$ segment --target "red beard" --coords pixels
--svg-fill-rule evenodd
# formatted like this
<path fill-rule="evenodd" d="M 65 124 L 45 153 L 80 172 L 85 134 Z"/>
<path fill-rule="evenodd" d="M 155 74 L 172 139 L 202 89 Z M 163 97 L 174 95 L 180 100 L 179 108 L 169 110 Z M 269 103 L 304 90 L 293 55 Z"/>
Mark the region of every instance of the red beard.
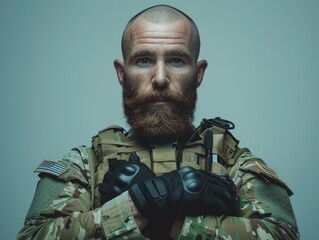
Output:
<path fill-rule="evenodd" d="M 132 87 L 127 82 L 123 87 L 123 99 L 124 111 L 128 122 L 133 130 L 132 135 L 134 139 L 143 144 L 163 144 L 175 141 L 180 141 L 182 142 L 186 140 L 193 128 L 192 122 L 196 104 L 197 97 L 196 86 L 194 85 L 185 90 L 182 95 L 169 89 L 159 90 L 154 90 L 151 92 L 140 94 Z"/>

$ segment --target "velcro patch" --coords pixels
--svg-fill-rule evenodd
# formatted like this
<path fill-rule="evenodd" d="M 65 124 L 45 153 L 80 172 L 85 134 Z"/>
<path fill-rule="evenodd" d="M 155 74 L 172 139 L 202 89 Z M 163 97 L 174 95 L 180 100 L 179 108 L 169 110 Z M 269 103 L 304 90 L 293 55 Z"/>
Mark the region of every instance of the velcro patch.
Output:
<path fill-rule="evenodd" d="M 277 175 L 275 171 L 266 165 L 261 163 L 259 163 L 256 161 L 255 163 L 258 168 L 260 169 L 261 173 L 265 173 L 263 174 L 267 175 L 280 182 L 283 182 L 281 178 Z"/>
<path fill-rule="evenodd" d="M 44 173 L 48 173 L 59 177 L 60 176 L 65 172 L 67 171 L 67 168 L 61 164 L 58 163 L 53 161 L 46 161 L 48 160 L 44 161 L 33 171 L 35 172 Z"/>
<path fill-rule="evenodd" d="M 249 172 L 256 173 L 265 177 L 270 180 L 272 180 L 274 181 L 285 188 L 286 188 L 287 191 L 289 195 L 292 195 L 293 193 L 290 189 L 283 181 L 276 173 L 274 173 L 276 172 L 266 165 L 260 162 L 255 161 L 251 162 L 247 162 L 238 169 Z"/>

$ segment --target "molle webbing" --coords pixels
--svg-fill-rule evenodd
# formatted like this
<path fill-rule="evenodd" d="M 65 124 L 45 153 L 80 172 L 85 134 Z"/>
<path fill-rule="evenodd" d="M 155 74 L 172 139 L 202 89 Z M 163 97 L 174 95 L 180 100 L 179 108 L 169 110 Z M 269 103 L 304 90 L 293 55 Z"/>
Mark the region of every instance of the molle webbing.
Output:
<path fill-rule="evenodd" d="M 177 169 L 177 165 L 176 148 L 174 145 L 168 145 L 166 146 L 157 146 L 153 148 L 152 149 L 151 153 L 151 157 L 153 165 L 153 170 L 156 175 L 160 175 L 167 172 Z"/>
<path fill-rule="evenodd" d="M 225 166 L 230 166 L 234 164 L 233 158 L 237 150 L 238 140 L 236 140 L 228 130 L 220 127 L 214 126 L 199 131 L 199 137 L 194 141 L 186 143 L 180 151 L 179 153 L 174 145 L 170 146 L 163 146 L 152 148 L 145 148 L 137 144 L 128 137 L 124 129 L 118 126 L 111 126 L 100 131 L 97 135 L 92 138 L 92 144 L 97 157 L 98 163 L 104 162 L 97 167 L 97 171 L 101 170 L 105 173 L 107 170 L 108 159 L 113 158 L 128 160 L 132 153 L 136 153 L 142 162 L 151 168 L 156 174 L 160 174 L 185 166 L 191 166 L 195 168 L 199 168 L 204 169 L 205 163 L 204 135 L 207 130 L 213 131 L 213 140 L 212 153 L 219 156 Z M 213 162 L 213 169 L 224 167 L 222 166 L 218 166 Z M 97 183 L 102 181 L 102 179 L 96 179 Z M 101 173 L 98 178 L 103 178 Z M 103 170 L 101 166 L 99 166 L 103 164 Z M 219 170 L 223 172 L 225 170 Z"/>
<path fill-rule="evenodd" d="M 204 137 L 206 131 L 212 131 L 213 135 L 212 147 L 211 150 L 213 154 L 218 156 L 222 163 L 216 161 L 212 163 L 212 171 L 216 173 L 226 174 L 235 161 L 239 148 L 237 147 L 238 142 L 227 129 L 213 125 L 208 127 L 199 127 L 197 137 L 187 143 L 179 150 L 176 145 L 158 146 L 146 148 L 139 145 L 132 140 L 124 129 L 118 126 L 111 126 L 100 131 L 97 135 L 92 138 L 92 148 L 95 154 L 96 158 L 94 170 L 95 175 L 93 183 L 95 191 L 95 197 L 92 202 L 97 207 L 95 199 L 100 199 L 99 185 L 103 180 L 105 173 L 109 170 L 108 159 L 114 158 L 128 161 L 131 155 L 135 153 L 142 163 L 146 164 L 157 176 L 185 166 L 190 166 L 197 169 L 205 169 L 205 156 Z"/>
<path fill-rule="evenodd" d="M 142 153 L 148 150 L 139 146 L 135 143 L 129 140 L 126 133 L 124 129 L 118 126 L 113 125 L 100 131 L 97 135 L 92 138 L 92 144 L 97 156 L 99 162 L 105 159 L 116 158 L 124 160 L 128 160 L 131 153 L 136 152 L 141 152 L 139 157 L 142 158 L 146 155 Z"/>
<path fill-rule="evenodd" d="M 96 177 L 96 185 L 102 182 L 105 173 L 108 169 L 108 159 L 115 158 L 123 160 L 128 160 L 132 153 L 136 153 L 140 159 L 140 161 L 146 164 L 149 168 L 153 167 L 151 165 L 150 155 L 148 150 L 141 147 L 136 144 L 128 139 L 126 131 L 122 128 L 118 126 L 113 125 L 100 131 L 97 135 L 92 138 L 92 147 L 95 152 L 97 160 Z"/>
<path fill-rule="evenodd" d="M 188 162 L 192 161 L 193 162 L 195 158 L 202 169 L 204 168 L 205 150 L 203 147 L 204 143 L 204 136 L 205 132 L 209 130 L 213 132 L 213 143 L 212 150 L 213 154 L 218 155 L 224 162 L 226 166 L 234 164 L 233 158 L 237 150 L 237 146 L 239 142 L 238 140 L 234 138 L 232 134 L 227 130 L 216 126 L 212 126 L 212 127 L 200 132 L 200 139 L 186 144 L 182 152 L 182 162 Z"/>

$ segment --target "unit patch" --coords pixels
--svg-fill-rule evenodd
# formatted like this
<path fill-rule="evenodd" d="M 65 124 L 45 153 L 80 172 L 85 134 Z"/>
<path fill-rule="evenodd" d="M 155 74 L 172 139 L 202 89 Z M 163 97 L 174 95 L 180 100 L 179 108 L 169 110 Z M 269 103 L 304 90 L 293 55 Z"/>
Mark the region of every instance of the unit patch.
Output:
<path fill-rule="evenodd" d="M 53 175 L 58 176 L 62 175 L 67 169 L 66 167 L 59 163 L 52 161 L 46 161 L 48 160 L 44 161 L 33 171 L 35 172 L 44 173 L 48 173 Z"/>
<path fill-rule="evenodd" d="M 276 172 L 266 165 L 260 162 L 256 161 L 251 161 L 253 162 L 248 161 L 239 168 L 241 170 L 248 172 L 256 173 L 261 176 L 264 177 L 265 180 L 268 180 L 273 181 L 282 186 L 286 189 L 289 195 L 292 195 L 293 193 L 290 189 L 283 181 L 276 173 L 274 173 Z"/>

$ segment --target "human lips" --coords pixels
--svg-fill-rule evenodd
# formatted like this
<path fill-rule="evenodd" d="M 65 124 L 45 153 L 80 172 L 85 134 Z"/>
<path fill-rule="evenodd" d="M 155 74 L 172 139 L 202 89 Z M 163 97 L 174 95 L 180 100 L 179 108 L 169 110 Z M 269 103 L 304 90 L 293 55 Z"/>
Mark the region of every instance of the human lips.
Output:
<path fill-rule="evenodd" d="M 149 102 L 152 104 L 157 105 L 167 104 L 172 102 L 172 100 L 167 98 L 155 98 L 153 100 L 152 98 Z"/>

